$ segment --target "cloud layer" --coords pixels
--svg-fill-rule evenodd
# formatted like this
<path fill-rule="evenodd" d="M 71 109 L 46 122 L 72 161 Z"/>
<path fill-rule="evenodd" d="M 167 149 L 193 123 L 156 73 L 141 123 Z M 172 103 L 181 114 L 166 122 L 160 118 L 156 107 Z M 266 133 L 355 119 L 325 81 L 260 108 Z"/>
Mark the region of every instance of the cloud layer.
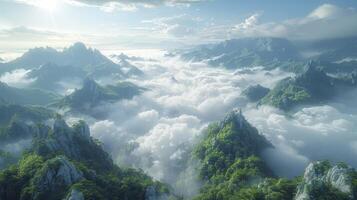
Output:
<path fill-rule="evenodd" d="M 357 24 L 355 23 L 357 19 L 357 11 L 351 8 L 343 8 L 330 4 L 323 4 L 304 17 L 294 19 L 290 19 L 280 22 L 274 22 L 260 23 L 261 13 L 255 14 L 247 18 L 245 21 L 234 26 L 231 33 L 233 37 L 271 36 L 276 37 L 281 37 L 293 39 L 322 39 L 338 37 L 342 37 L 357 36 Z"/>
<path fill-rule="evenodd" d="M 28 74 L 31 70 L 19 69 L 8 72 L 7 72 L 0 76 L 0 82 L 3 82 L 9 85 L 14 87 L 18 87 L 22 88 L 27 86 L 37 80 L 34 78 L 30 78 L 29 79 Z"/>

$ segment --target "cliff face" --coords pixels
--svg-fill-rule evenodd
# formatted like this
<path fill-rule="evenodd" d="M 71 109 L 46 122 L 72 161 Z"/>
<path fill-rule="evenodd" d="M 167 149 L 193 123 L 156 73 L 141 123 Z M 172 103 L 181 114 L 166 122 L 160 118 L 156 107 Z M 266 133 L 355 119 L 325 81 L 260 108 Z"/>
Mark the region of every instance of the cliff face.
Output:
<path fill-rule="evenodd" d="M 353 192 L 352 178 L 352 174 L 354 173 L 353 169 L 345 165 L 340 164 L 332 166 L 326 162 L 316 162 L 309 164 L 305 171 L 302 182 L 299 184 L 295 198 L 295 200 L 312 200 L 318 198 L 322 199 L 326 197 L 338 199 L 354 199 Z"/>
<path fill-rule="evenodd" d="M 234 110 L 226 115 L 222 121 L 210 125 L 204 134 L 204 138 L 196 147 L 194 151 L 195 157 L 200 161 L 199 176 L 204 183 L 201 193 L 196 196 L 195 200 L 221 199 L 223 200 L 234 199 L 265 200 L 348 200 L 355 199 L 357 174 L 354 169 L 344 164 L 339 164 L 333 165 L 326 161 L 320 161 L 311 163 L 306 169 L 303 177 L 297 177 L 290 180 L 274 176 L 270 171 L 260 154 L 265 148 L 274 148 L 256 129 L 248 123 L 240 110 Z"/>
<path fill-rule="evenodd" d="M 0 172 L 0 200 L 25 200 L 29 199 L 34 200 L 45 200 L 49 199 L 58 200 L 69 199 L 73 200 L 92 199 L 147 199 L 158 198 L 164 196 L 168 197 L 169 190 L 162 184 L 153 180 L 149 177 L 141 172 L 131 169 L 122 169 L 114 165 L 112 160 L 109 156 L 96 141 L 91 138 L 89 128 L 85 122 L 81 121 L 70 127 L 61 117 L 57 117 L 52 127 L 41 124 L 34 128 L 32 147 L 26 152 L 17 165 L 8 168 Z"/>

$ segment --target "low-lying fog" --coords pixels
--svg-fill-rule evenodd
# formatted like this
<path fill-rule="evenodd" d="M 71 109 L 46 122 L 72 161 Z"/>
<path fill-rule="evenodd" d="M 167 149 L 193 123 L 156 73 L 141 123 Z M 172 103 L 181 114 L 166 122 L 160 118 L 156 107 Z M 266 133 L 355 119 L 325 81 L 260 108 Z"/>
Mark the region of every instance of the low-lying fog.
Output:
<path fill-rule="evenodd" d="M 328 159 L 336 162 L 343 161 L 357 168 L 357 109 L 347 109 L 357 102 L 357 90 L 352 93 L 347 97 L 336 97 L 335 101 L 328 105 L 315 106 L 302 108 L 294 113 L 285 114 L 277 109 L 265 106 L 258 108 L 241 95 L 242 91 L 250 85 L 260 84 L 271 89 L 280 79 L 293 75 L 279 70 L 265 71 L 261 67 L 232 71 L 207 66 L 203 63 L 193 63 L 185 62 L 177 58 L 157 57 L 153 59 L 132 62 L 145 73 L 145 77 L 140 77 L 129 80 L 140 86 L 149 89 L 141 95 L 131 100 L 125 100 L 112 104 L 108 104 L 95 108 L 100 111 L 109 113 L 107 119 L 100 121 L 85 117 L 90 124 L 92 136 L 99 139 L 117 162 L 123 165 L 134 166 L 140 168 L 157 179 L 174 184 L 179 178 L 182 163 L 186 157 L 186 153 L 192 146 L 201 132 L 210 122 L 221 120 L 226 113 L 237 107 L 241 107 L 248 121 L 270 140 L 276 148 L 265 151 L 264 156 L 278 175 L 289 177 L 300 175 L 310 161 L 320 159 Z M 0 79 L 3 81 L 15 74 L 6 74 Z M 20 77 L 25 77 L 26 71 L 18 71 Z M 25 84 L 27 80 L 19 83 Z M 194 190 L 193 185 L 190 189 Z"/>

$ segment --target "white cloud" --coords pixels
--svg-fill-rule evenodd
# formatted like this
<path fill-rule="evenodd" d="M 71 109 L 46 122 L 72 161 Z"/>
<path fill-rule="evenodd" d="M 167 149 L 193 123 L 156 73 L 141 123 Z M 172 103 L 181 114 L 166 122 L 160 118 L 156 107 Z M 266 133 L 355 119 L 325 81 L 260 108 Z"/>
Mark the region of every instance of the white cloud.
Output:
<path fill-rule="evenodd" d="M 66 0 L 66 2 L 74 5 L 81 6 L 86 6 L 97 7 L 106 12 L 121 11 L 135 11 L 139 8 L 151 8 L 159 6 L 190 6 L 191 4 L 205 1 L 207 0 Z M 24 2 L 22 0 L 18 0 L 16 1 L 20 1 Z M 35 1 L 37 0 L 32 0 Z"/>
<path fill-rule="evenodd" d="M 356 146 L 350 141 L 356 141 L 357 138 L 356 133 L 357 127 L 354 122 L 357 120 L 357 115 L 342 112 L 328 104 L 324 106 L 306 107 L 293 114 L 290 119 L 278 110 L 267 107 L 262 107 L 258 109 L 249 110 L 245 113 L 249 121 L 255 126 L 270 140 L 272 141 L 276 148 L 275 150 L 269 150 L 266 154 L 278 175 L 289 176 L 295 176 L 301 173 L 307 162 L 315 160 L 323 160 L 327 159 L 336 162 L 346 162 L 356 167 L 357 163 L 355 159 L 356 151 L 351 150 Z"/>
<path fill-rule="evenodd" d="M 193 146 L 202 130 L 210 122 L 220 120 L 234 107 L 247 105 L 246 99 L 240 96 L 241 91 L 254 82 L 270 87 L 276 82 L 290 74 L 276 70 L 270 71 L 271 75 L 260 69 L 252 69 L 252 73 L 245 74 L 240 71 L 228 71 L 223 69 L 211 68 L 204 63 L 188 63 L 176 58 L 158 58 L 158 61 L 146 62 L 139 61 L 134 64 L 146 73 L 146 78 L 130 80 L 135 83 L 150 90 L 132 100 L 128 100 L 102 106 L 96 109 L 109 114 L 107 121 L 94 123 L 91 127 L 94 136 L 101 139 L 111 151 L 118 162 L 132 165 L 143 169 L 156 178 L 173 184 L 185 175 L 183 167 L 181 163 L 187 158 L 187 149 Z M 123 155 L 123 149 L 126 149 L 128 144 L 139 145 L 131 154 Z"/>
<path fill-rule="evenodd" d="M 345 11 L 341 8 L 338 7 L 331 4 L 323 4 L 317 8 L 308 15 L 308 17 L 316 19 L 337 18 L 336 17 L 343 15 Z"/>
<path fill-rule="evenodd" d="M 193 36 L 194 35 L 199 31 L 202 26 L 202 19 L 198 17 L 196 17 L 186 14 L 182 14 L 180 15 L 179 15 L 168 17 L 157 18 L 149 20 L 143 20 L 142 22 L 143 24 L 147 24 L 154 25 L 154 26 L 151 31 L 154 31 L 160 34 L 163 34 L 163 36 L 173 36 L 178 38 L 189 37 Z"/>
<path fill-rule="evenodd" d="M 242 107 L 245 115 L 249 122 L 253 125 L 273 143 L 275 147 L 264 152 L 264 156 L 267 160 L 269 165 L 280 175 L 289 177 L 301 174 L 308 162 L 318 159 L 329 159 L 333 161 L 344 161 L 356 167 L 357 163 L 355 159 L 357 146 L 356 126 L 357 116 L 352 109 L 346 109 L 352 113 L 346 113 L 341 105 L 346 103 L 334 100 L 334 104 L 322 106 L 305 107 L 288 116 L 281 111 L 267 106 L 256 108 L 255 104 L 248 103 L 245 97 L 241 96 L 241 92 L 250 85 L 257 84 L 271 88 L 280 80 L 291 74 L 277 70 L 273 70 L 268 73 L 262 68 L 256 68 L 231 71 L 220 68 L 210 68 L 204 63 L 189 63 L 176 58 L 164 58 L 156 57 L 157 61 L 138 61 L 133 63 L 145 72 L 145 76 L 138 79 L 134 78 L 129 80 L 149 90 L 132 99 L 99 106 L 97 110 L 108 114 L 107 119 L 91 123 L 92 135 L 102 141 L 107 149 L 112 153 L 114 159 L 118 162 L 140 168 L 156 178 L 176 186 L 186 174 L 184 164 L 189 150 L 197 141 L 197 137 L 210 122 L 221 120 L 226 113 L 237 107 Z M 356 90 L 348 99 L 353 106 L 357 99 Z"/>
<path fill-rule="evenodd" d="M 249 29 L 257 25 L 258 25 L 260 14 L 255 14 L 251 16 L 244 20 L 245 21 L 235 26 L 234 28 L 238 30 L 245 29 Z"/>
<path fill-rule="evenodd" d="M 264 36 L 283 37 L 293 39 L 321 39 L 339 37 L 357 36 L 357 24 L 355 23 L 357 19 L 357 12 L 349 8 L 343 8 L 330 4 L 323 4 L 304 17 L 295 19 L 290 19 L 280 22 L 275 22 L 259 23 L 260 14 L 255 14 L 249 17 L 239 24 L 234 26 L 232 29 L 231 37 L 241 37 Z"/>
<path fill-rule="evenodd" d="M 15 69 L 17 70 L 12 70 L 14 71 L 4 73 L 0 78 L 0 82 L 3 82 L 11 86 L 16 87 L 20 87 L 20 88 L 29 86 L 32 83 L 37 80 L 34 78 L 30 78 L 28 77 L 28 73 L 32 71 L 31 70 L 19 69 Z"/>

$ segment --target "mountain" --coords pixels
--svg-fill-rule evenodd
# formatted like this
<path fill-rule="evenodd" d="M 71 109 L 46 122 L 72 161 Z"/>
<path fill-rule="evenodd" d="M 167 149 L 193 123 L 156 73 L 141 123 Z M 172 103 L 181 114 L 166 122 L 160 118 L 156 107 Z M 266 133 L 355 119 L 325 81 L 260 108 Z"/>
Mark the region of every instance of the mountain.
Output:
<path fill-rule="evenodd" d="M 357 174 L 356 170 L 342 163 L 333 165 L 326 161 L 317 161 L 310 164 L 306 169 L 303 177 L 297 177 L 292 179 L 288 179 L 276 177 L 265 163 L 264 159 L 260 156 L 263 151 L 268 148 L 275 148 L 251 125 L 250 125 L 239 110 L 235 110 L 228 114 L 221 122 L 211 124 L 204 133 L 202 141 L 197 144 L 193 153 L 194 157 L 200 161 L 199 176 L 204 184 L 199 194 L 192 199 L 197 200 L 209 200 L 213 199 L 228 200 L 232 199 L 261 200 L 313 200 L 317 199 L 330 200 L 350 200 L 355 199 L 357 188 Z"/>
<path fill-rule="evenodd" d="M 327 75 L 315 62 L 311 62 L 306 65 L 304 72 L 300 74 L 293 78 L 287 78 L 281 81 L 261 100 L 260 104 L 266 104 L 274 106 L 283 110 L 288 110 L 296 106 L 306 104 L 317 104 L 327 101 L 339 93 L 339 92 L 355 88 L 356 86 L 357 74 L 352 74 L 347 77 L 334 77 Z"/>
<path fill-rule="evenodd" d="M 60 98 L 60 96 L 51 92 L 43 90 L 37 89 L 31 89 L 19 88 L 11 87 L 4 83 L 0 82 L 0 99 L 7 102 L 12 104 L 29 105 L 46 105 L 50 103 L 52 103 L 56 101 Z"/>
<path fill-rule="evenodd" d="M 38 88 L 50 90 L 56 90 L 60 88 L 61 88 L 60 82 L 68 82 L 74 80 L 83 80 L 85 77 L 85 71 L 80 68 L 78 68 L 70 66 L 60 66 L 55 64 L 49 63 L 47 64 L 41 65 L 40 67 L 36 68 L 35 68 L 28 73 L 28 78 L 35 80 L 30 86 L 36 88 Z"/>
<path fill-rule="evenodd" d="M 302 45 L 298 45 L 302 52 L 313 52 L 314 55 L 309 58 L 321 63 L 321 65 L 326 72 L 331 73 L 349 73 L 357 71 L 357 37 L 351 37 L 347 38 L 337 38 L 306 42 Z"/>
<path fill-rule="evenodd" d="M 12 104 L 3 104 L 1 105 L 0 106 L 0 114 L 1 112 L 0 119 L 0 126 L 7 124 L 12 120 L 15 115 L 17 117 L 16 118 L 26 122 L 31 122 L 33 123 L 42 122 L 53 117 L 54 115 L 53 111 L 47 109 L 42 107 L 32 106 L 24 106 Z"/>
<path fill-rule="evenodd" d="M 15 67 L 27 69 L 32 68 L 38 67 L 44 64 L 51 63 L 64 66 L 68 66 L 90 68 L 105 63 L 110 63 L 111 61 L 103 55 L 97 50 L 88 48 L 82 43 L 79 42 L 74 44 L 68 48 L 66 48 L 62 51 L 58 51 L 55 49 L 49 47 L 43 48 L 44 47 L 31 49 L 24 54 L 20 57 L 8 63 L 10 65 Z"/>
<path fill-rule="evenodd" d="M 234 196 L 233 192 L 238 192 L 241 187 L 250 182 L 258 182 L 268 176 L 273 174 L 260 157 L 263 150 L 273 147 L 264 137 L 258 133 L 257 129 L 250 125 L 243 116 L 240 110 L 235 110 L 230 113 L 219 123 L 215 123 L 210 125 L 205 133 L 203 140 L 195 146 L 194 155 L 200 162 L 201 166 L 198 173 L 201 179 L 207 181 L 203 189 L 196 199 L 228 199 Z"/>
<path fill-rule="evenodd" d="M 49 63 L 54 64 L 60 66 L 69 66 L 83 70 L 87 74 L 83 74 L 83 76 L 87 76 L 88 74 L 97 75 L 94 71 L 99 69 L 103 72 L 107 72 L 104 74 L 99 74 L 102 76 L 117 75 L 117 79 L 126 75 L 122 70 L 120 65 L 116 64 L 106 57 L 99 51 L 95 49 L 88 48 L 82 43 L 78 42 L 68 48 L 66 48 L 62 51 L 58 51 L 55 49 L 49 47 L 43 48 L 39 48 L 31 49 L 24 54 L 20 57 L 12 61 L 7 63 L 3 63 L 0 70 L 0 74 L 4 72 L 10 71 L 21 68 L 26 69 L 35 69 Z"/>
<path fill-rule="evenodd" d="M 250 101 L 255 102 L 259 101 L 261 99 L 265 96 L 270 92 L 270 89 L 264 87 L 258 84 L 259 85 L 256 85 L 250 86 L 243 91 L 242 94 L 247 97 Z"/>
<path fill-rule="evenodd" d="M 343 200 L 354 199 L 357 197 L 356 184 L 356 171 L 352 168 L 342 163 L 337 164 L 333 166 L 330 162 L 326 161 L 318 161 L 316 162 L 310 163 L 306 169 L 301 182 L 298 186 L 298 188 L 294 199 L 297 200 L 324 199 L 330 199 Z"/>
<path fill-rule="evenodd" d="M 209 64 L 215 66 L 221 66 L 232 69 L 255 66 L 275 67 L 284 64 L 293 64 L 301 59 L 299 52 L 291 42 L 285 39 L 277 38 L 270 38 L 247 38 L 228 40 L 221 43 L 209 45 L 204 45 L 180 52 L 179 55 L 186 60 L 201 61 L 208 61 Z"/>
<path fill-rule="evenodd" d="M 109 156 L 96 141 L 91 138 L 88 126 L 85 122 L 81 121 L 70 127 L 59 117 L 57 117 L 52 127 L 41 124 L 35 125 L 39 127 L 34 130 L 36 135 L 31 146 L 27 152 L 17 164 L 4 170 L 0 171 L 0 199 L 5 200 L 13 200 L 24 199 L 41 200 L 50 199 L 54 200 L 93 199 L 148 199 L 164 197 L 170 195 L 167 187 L 160 183 L 153 180 L 141 172 L 131 169 L 122 169 L 115 165 Z"/>
<path fill-rule="evenodd" d="M 337 38 L 321 40 L 310 42 L 304 46 L 304 50 L 309 51 L 314 51 L 318 54 L 314 57 L 318 60 L 322 61 L 337 62 L 341 61 L 342 62 L 349 62 L 348 60 L 352 61 L 357 62 L 357 52 L 357 37 L 350 37 L 348 38 Z"/>
<path fill-rule="evenodd" d="M 93 107 L 97 106 L 101 103 L 118 101 L 124 99 L 130 99 L 137 95 L 141 93 L 142 89 L 134 84 L 127 82 L 118 83 L 117 85 L 109 85 L 104 87 L 97 84 L 93 79 L 87 78 L 83 83 L 83 87 L 75 91 L 71 94 L 65 97 L 58 103 L 55 106 L 62 108 L 70 108 L 75 111 L 84 112 L 89 112 Z"/>

